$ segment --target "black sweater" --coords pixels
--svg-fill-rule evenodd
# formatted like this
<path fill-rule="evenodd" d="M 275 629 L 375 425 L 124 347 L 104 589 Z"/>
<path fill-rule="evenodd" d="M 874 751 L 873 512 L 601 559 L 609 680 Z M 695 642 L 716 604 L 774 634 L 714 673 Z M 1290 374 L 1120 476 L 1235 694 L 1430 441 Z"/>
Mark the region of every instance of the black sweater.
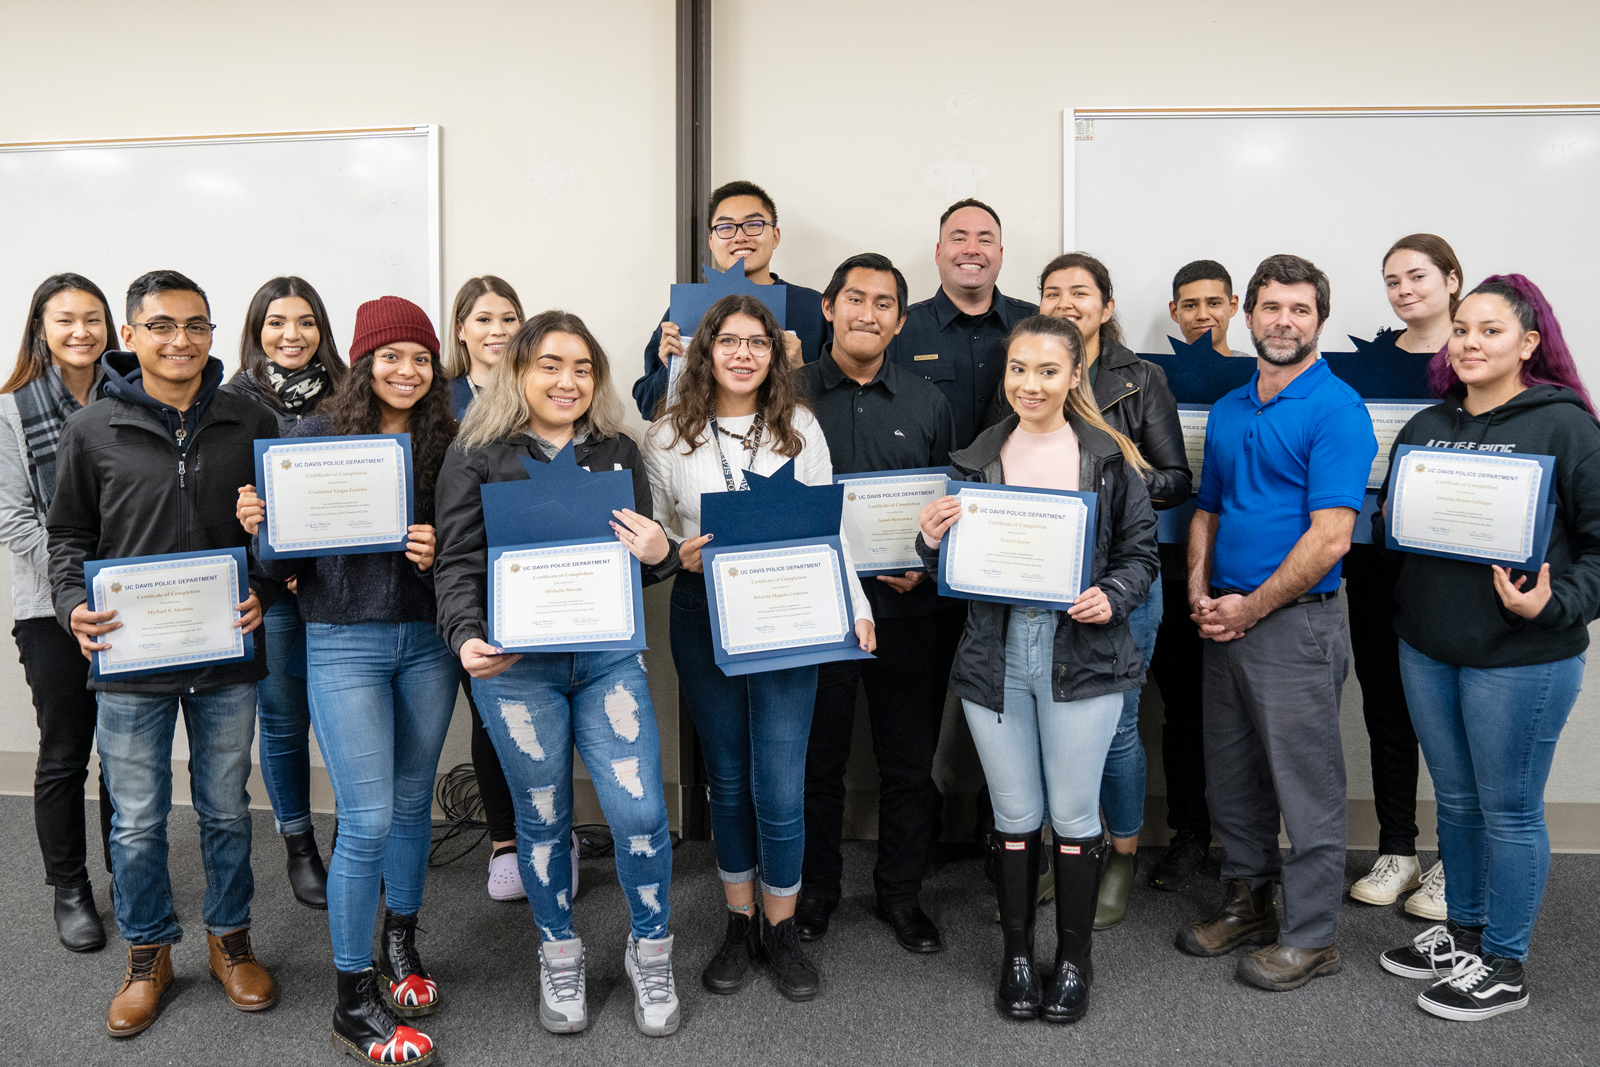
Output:
<path fill-rule="evenodd" d="M 434 622 L 436 613 L 433 573 L 421 571 L 400 551 L 262 561 L 269 576 L 282 580 L 298 577 L 298 608 L 304 621 L 336 625 L 351 625 L 368 622 Z M 290 437 L 331 437 L 331 418 L 316 413 L 300 422 Z"/>
<path fill-rule="evenodd" d="M 1528 620 L 1506 609 L 1494 590 L 1490 566 L 1407 552 L 1395 593 L 1401 608 L 1394 627 L 1403 640 L 1430 658 L 1462 666 L 1496 669 L 1552 662 L 1580 654 L 1588 645 L 1587 624 L 1600 614 L 1600 423 L 1586 411 L 1578 394 L 1564 387 L 1534 385 L 1504 405 L 1474 417 L 1452 399 L 1417 413 L 1396 438 L 1398 444 L 1554 456 L 1558 503 L 1546 560 L 1551 568 L 1551 600 L 1537 617 Z M 1531 588 L 1538 576 L 1535 569 L 1524 588 Z M 1378 493 L 1386 499 L 1387 483 Z"/>

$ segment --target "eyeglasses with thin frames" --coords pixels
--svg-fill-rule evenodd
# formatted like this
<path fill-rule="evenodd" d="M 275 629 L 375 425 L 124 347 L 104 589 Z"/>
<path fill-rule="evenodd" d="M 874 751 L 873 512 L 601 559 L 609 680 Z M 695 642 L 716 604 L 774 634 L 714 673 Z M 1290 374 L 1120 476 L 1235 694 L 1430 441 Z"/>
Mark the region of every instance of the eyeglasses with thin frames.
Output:
<path fill-rule="evenodd" d="M 171 343 L 177 336 L 180 329 L 184 331 L 190 340 L 197 343 L 206 341 L 211 337 L 216 327 L 215 323 L 189 323 L 181 325 L 170 322 L 129 322 L 130 326 L 146 328 L 153 340 L 163 344 Z"/>
<path fill-rule="evenodd" d="M 753 357 L 767 355 L 773 350 L 773 339 L 764 335 L 745 338 L 730 334 L 720 334 L 715 337 L 715 344 L 718 351 L 724 354 L 732 354 L 737 352 L 741 346 L 746 346 Z"/>

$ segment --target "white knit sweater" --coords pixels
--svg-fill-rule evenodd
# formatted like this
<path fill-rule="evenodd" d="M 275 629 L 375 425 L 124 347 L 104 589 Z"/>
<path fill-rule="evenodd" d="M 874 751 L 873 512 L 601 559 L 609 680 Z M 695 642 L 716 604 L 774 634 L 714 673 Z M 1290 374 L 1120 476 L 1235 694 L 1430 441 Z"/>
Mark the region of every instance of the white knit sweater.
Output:
<path fill-rule="evenodd" d="M 676 540 L 700 535 L 700 494 L 727 491 L 721 459 L 724 455 L 737 483 L 743 485 L 744 468 L 765 476 L 774 473 L 790 459 L 774 451 L 769 440 L 764 440 L 752 461 L 747 449 L 723 436 L 720 444 L 707 433 L 703 445 L 686 454 L 684 444 L 671 449 L 672 429 L 664 420 L 651 424 L 643 454 L 651 480 L 654 516 Z M 797 408 L 793 423 L 806 442 L 795 460 L 795 480 L 811 486 L 832 484 L 831 456 L 823 433 L 811 411 Z M 855 620 L 873 620 L 871 608 L 857 581 L 848 579 L 854 574 L 851 547 L 841 527 L 842 564 Z M 746 434 L 753 425 L 754 415 L 718 419 L 719 424 L 731 433 Z"/>

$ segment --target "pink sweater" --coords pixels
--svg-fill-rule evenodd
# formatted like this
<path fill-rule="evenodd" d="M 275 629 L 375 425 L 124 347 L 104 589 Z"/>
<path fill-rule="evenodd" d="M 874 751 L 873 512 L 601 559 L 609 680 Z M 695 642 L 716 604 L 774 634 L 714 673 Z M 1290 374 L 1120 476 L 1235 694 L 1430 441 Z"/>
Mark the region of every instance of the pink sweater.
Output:
<path fill-rule="evenodd" d="M 1012 431 L 1002 447 L 1001 457 L 1005 482 L 1010 485 L 1073 491 L 1079 491 L 1079 442 L 1069 422 L 1058 430 L 1043 434 L 1030 433 L 1020 426 Z"/>

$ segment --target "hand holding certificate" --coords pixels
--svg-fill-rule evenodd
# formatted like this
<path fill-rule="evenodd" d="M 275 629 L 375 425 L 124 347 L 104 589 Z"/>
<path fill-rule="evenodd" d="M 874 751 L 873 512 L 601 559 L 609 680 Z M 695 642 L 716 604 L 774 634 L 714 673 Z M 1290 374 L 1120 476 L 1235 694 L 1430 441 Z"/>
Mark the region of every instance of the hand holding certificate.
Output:
<path fill-rule="evenodd" d="M 249 631 L 260 618 L 259 604 L 251 607 L 253 595 L 246 583 L 245 549 L 232 549 L 87 562 L 84 567 L 87 600 L 85 621 L 98 613 L 109 617 L 98 623 L 90 621 L 79 638 L 88 637 L 94 677 L 98 680 L 147 675 L 254 658 L 254 643 Z M 80 631 L 78 611 L 74 613 L 74 631 Z"/>
<path fill-rule="evenodd" d="M 1481 563 L 1499 563 L 1530 570 L 1537 568 L 1547 550 L 1555 510 L 1548 505 L 1554 482 L 1554 457 L 1446 449 L 1432 449 L 1403 444 L 1396 451 L 1387 506 L 1389 547 Z"/>
<path fill-rule="evenodd" d="M 261 559 L 287 558 L 406 550 L 413 511 L 410 435 L 402 434 L 256 440 L 255 444 L 257 477 L 265 513 L 258 544 Z"/>
<path fill-rule="evenodd" d="M 934 507 L 943 513 L 939 589 L 942 595 L 1015 604 L 1040 605 L 1068 612 L 1088 585 L 1094 539 L 1096 494 L 1031 488 L 964 483 L 953 498 L 955 510 L 937 500 Z"/>

